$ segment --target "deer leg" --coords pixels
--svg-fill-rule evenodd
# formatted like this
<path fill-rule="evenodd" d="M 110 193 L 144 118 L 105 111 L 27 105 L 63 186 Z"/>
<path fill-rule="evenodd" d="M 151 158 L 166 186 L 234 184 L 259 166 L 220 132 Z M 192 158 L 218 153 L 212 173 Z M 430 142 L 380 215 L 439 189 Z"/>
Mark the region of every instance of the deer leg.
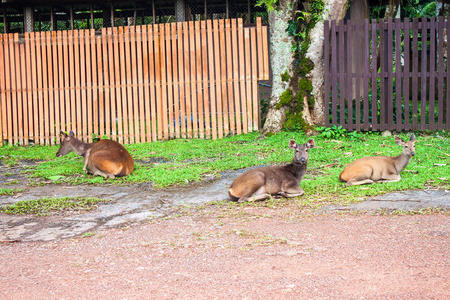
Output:
<path fill-rule="evenodd" d="M 83 170 L 86 174 L 88 173 L 87 168 L 88 163 L 90 154 L 90 150 L 88 150 L 85 155 L 84 157 L 84 161 Z"/>
<path fill-rule="evenodd" d="M 238 202 L 252 202 L 264 200 L 269 198 L 271 196 L 268 194 L 259 194 L 261 195 L 257 195 L 247 198 L 245 198 L 243 197 L 238 200 Z"/>
<path fill-rule="evenodd" d="M 370 179 L 366 179 L 360 180 L 352 179 L 348 181 L 347 181 L 346 185 L 349 186 L 355 185 L 372 184 L 374 181 Z"/>
<path fill-rule="evenodd" d="M 94 176 L 98 175 L 103 177 L 105 178 L 109 178 L 113 179 L 116 177 L 112 174 L 110 174 L 102 171 L 94 167 L 93 168 L 92 166 L 91 171 Z"/>
<path fill-rule="evenodd" d="M 386 182 L 397 182 L 401 180 L 401 176 L 397 174 L 390 174 L 392 175 L 387 175 L 383 176 L 383 178 L 379 181 Z"/>

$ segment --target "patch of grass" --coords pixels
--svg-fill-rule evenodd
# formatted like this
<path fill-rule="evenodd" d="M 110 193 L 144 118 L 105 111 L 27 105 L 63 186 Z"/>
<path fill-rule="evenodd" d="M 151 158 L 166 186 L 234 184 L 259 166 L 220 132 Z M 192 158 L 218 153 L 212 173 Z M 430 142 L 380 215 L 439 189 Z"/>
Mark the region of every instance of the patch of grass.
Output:
<path fill-rule="evenodd" d="M 0 188 L 0 196 L 7 195 L 14 195 L 19 192 L 21 192 L 24 190 L 22 189 L 18 189 L 4 188 Z"/>
<path fill-rule="evenodd" d="M 300 132 L 283 132 L 263 138 L 258 132 L 224 138 L 219 140 L 184 139 L 129 145 L 124 145 L 136 161 L 134 173 L 126 177 L 113 179 L 104 179 L 98 176 L 86 175 L 82 170 L 83 158 L 72 153 L 59 159 L 55 157 L 58 146 L 0 147 L 0 158 L 4 161 L 18 161 L 26 159 L 43 160 L 39 164 L 29 167 L 29 176 L 39 180 L 50 180 L 56 183 L 83 184 L 120 184 L 153 182 L 155 188 L 162 188 L 173 185 L 183 185 L 200 181 L 207 175 L 217 176 L 221 172 L 261 165 L 286 163 L 292 160 L 293 152 L 288 147 L 289 140 L 293 137 L 300 143 L 306 142 L 309 137 Z M 450 187 L 449 180 L 450 147 L 448 131 L 443 131 L 428 135 L 417 134 L 416 153 L 405 170 L 401 174 L 402 180 L 398 182 L 373 184 L 369 186 L 354 186 L 348 187 L 338 180 L 338 175 L 346 164 L 358 158 L 379 155 L 400 155 L 402 148 L 394 143 L 393 137 L 382 137 L 377 133 L 366 134 L 354 133 L 341 137 L 337 140 L 321 136 L 314 137 L 317 146 L 309 151 L 308 171 L 300 186 L 305 190 L 305 196 L 287 202 L 296 201 L 299 207 L 316 207 L 326 203 L 350 203 L 355 202 L 367 196 L 372 196 L 394 191 L 413 189 L 435 186 Z M 285 202 L 279 199 L 272 199 L 259 204 L 269 207 L 277 207 Z M 399 135 L 405 140 L 409 137 L 408 132 Z"/>
<path fill-rule="evenodd" d="M 27 215 L 46 216 L 67 211 L 88 211 L 97 208 L 97 204 L 109 201 L 109 200 L 91 197 L 83 198 L 64 197 L 62 198 L 44 198 L 33 200 L 20 201 L 10 205 L 6 206 L 0 208 L 0 212 L 12 215 Z"/>
<path fill-rule="evenodd" d="M 92 232 L 86 232 L 81 236 L 84 238 L 91 237 L 96 235 L 96 233 Z"/>

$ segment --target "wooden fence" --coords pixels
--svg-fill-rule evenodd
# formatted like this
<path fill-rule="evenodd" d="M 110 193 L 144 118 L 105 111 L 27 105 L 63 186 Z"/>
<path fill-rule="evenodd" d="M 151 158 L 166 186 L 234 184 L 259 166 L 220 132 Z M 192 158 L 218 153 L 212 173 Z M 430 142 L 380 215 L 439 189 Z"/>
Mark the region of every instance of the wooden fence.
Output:
<path fill-rule="evenodd" d="M 242 19 L 227 19 L 127 27 L 103 28 L 100 34 L 90 30 L 82 30 L 27 33 L 23 36 L 16 34 L 0 34 L 0 145 L 5 139 L 10 144 L 27 144 L 32 141 L 37 144 L 50 144 L 59 143 L 58 132 L 72 130 L 84 141 L 89 141 L 93 135 L 109 137 L 122 143 L 136 143 L 175 138 L 220 138 L 227 135 L 245 133 L 259 128 L 259 112 L 257 80 L 269 79 L 267 28 L 262 26 L 259 18 L 255 27 L 243 27 Z"/>
<path fill-rule="evenodd" d="M 404 20 L 389 20 L 338 23 L 326 21 L 324 25 L 325 38 L 324 43 L 324 103 L 327 125 L 333 124 L 340 125 L 350 130 L 434 130 L 449 129 L 450 125 L 450 61 L 448 57 L 450 50 L 448 39 L 450 31 L 450 19 L 440 18 Z"/>

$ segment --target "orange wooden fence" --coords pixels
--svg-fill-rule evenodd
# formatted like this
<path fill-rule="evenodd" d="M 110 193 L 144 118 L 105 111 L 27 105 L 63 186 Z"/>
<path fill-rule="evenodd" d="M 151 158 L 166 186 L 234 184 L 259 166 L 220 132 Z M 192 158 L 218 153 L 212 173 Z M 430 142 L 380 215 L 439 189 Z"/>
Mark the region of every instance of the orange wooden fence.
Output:
<path fill-rule="evenodd" d="M 242 19 L 227 19 L 125 27 L 103 28 L 100 34 L 92 30 L 80 30 L 27 33 L 23 36 L 18 34 L 0 34 L 0 144 L 7 140 L 9 144 L 27 144 L 31 141 L 37 144 L 59 144 L 58 132 L 72 130 L 84 141 L 90 141 L 93 135 L 109 137 L 122 143 L 138 143 L 175 138 L 220 138 L 227 135 L 245 133 L 258 129 L 259 115 L 257 80 L 269 80 L 267 29 L 258 18 L 256 27 L 243 27 Z"/>

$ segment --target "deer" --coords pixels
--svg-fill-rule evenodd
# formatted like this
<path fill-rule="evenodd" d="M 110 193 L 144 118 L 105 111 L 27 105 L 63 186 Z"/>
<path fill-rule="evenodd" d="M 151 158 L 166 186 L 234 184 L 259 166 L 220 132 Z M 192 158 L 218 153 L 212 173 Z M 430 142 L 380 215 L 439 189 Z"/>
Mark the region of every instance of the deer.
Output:
<path fill-rule="evenodd" d="M 403 146 L 403 152 L 398 156 L 393 157 L 387 156 L 364 157 L 356 160 L 348 164 L 340 174 L 339 179 L 349 185 L 354 185 L 371 184 L 375 182 L 396 182 L 401 180 L 400 172 L 407 166 L 412 156 L 415 156 L 415 143 L 416 139 L 414 134 L 411 134 L 408 142 L 404 141 L 399 137 L 395 135 L 394 140 L 397 145 Z"/>
<path fill-rule="evenodd" d="M 69 134 L 61 131 L 61 145 L 56 154 L 57 158 L 63 156 L 73 151 L 77 154 L 84 157 L 83 172 L 88 173 L 88 167 L 91 174 L 113 179 L 117 176 L 126 176 L 132 173 L 134 169 L 134 162 L 128 151 L 119 143 L 115 141 L 107 139 L 103 139 L 92 143 L 85 143 L 76 138 L 72 130 Z"/>
<path fill-rule="evenodd" d="M 264 200 L 271 197 L 272 195 L 286 197 L 286 198 L 302 196 L 305 191 L 300 187 L 300 183 L 306 172 L 308 157 L 308 150 L 314 147 L 315 143 L 312 138 L 304 144 L 297 144 L 293 138 L 288 143 L 289 148 L 295 150 L 295 154 L 291 163 L 284 165 L 269 166 L 256 168 L 248 171 L 242 174 L 234 180 L 228 191 L 229 196 L 231 201 L 246 202 Z"/>

